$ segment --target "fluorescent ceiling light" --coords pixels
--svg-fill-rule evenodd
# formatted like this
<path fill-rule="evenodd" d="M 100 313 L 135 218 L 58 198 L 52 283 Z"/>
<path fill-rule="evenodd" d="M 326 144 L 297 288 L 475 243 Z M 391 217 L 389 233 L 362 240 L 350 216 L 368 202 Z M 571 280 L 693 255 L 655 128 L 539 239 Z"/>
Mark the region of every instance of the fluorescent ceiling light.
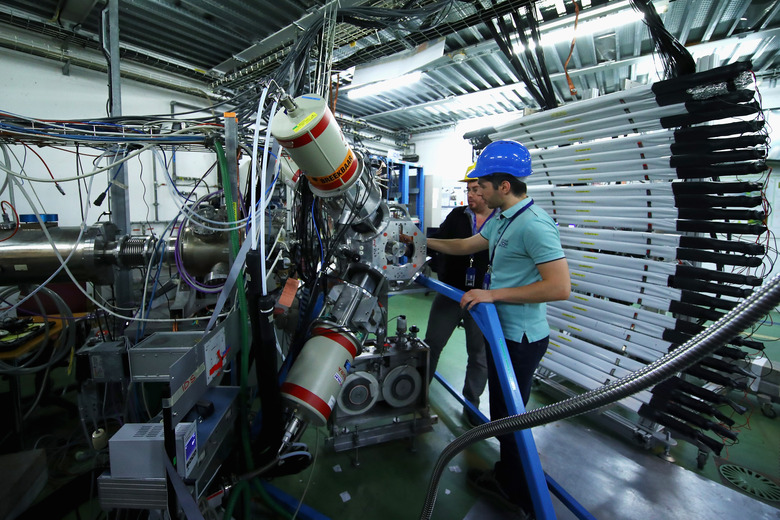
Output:
<path fill-rule="evenodd" d="M 355 99 L 378 94 L 387 91 L 409 86 L 421 80 L 422 76 L 422 71 L 416 71 L 402 76 L 371 84 L 348 91 L 348 97 Z"/>
<path fill-rule="evenodd" d="M 564 27 L 541 33 L 541 46 L 551 46 L 559 43 L 570 42 L 573 38 L 578 38 L 594 34 L 598 32 L 605 31 L 642 20 L 643 14 L 632 9 L 619 12 L 598 18 L 591 19 L 583 22 L 579 22 L 575 31 L 573 25 Z M 517 53 L 522 53 L 525 49 L 521 44 L 517 44 L 512 48 Z M 530 47 L 532 51 L 535 47 L 532 41 Z"/>

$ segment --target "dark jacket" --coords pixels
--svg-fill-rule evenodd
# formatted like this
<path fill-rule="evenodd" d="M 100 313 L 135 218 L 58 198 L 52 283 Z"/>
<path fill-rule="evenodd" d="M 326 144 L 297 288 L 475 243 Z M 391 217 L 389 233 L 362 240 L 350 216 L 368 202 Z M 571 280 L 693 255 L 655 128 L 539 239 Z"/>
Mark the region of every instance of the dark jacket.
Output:
<path fill-rule="evenodd" d="M 489 258 L 488 251 L 484 250 L 474 255 L 474 261 L 473 265 L 476 269 L 476 274 L 474 287 L 465 286 L 466 271 L 469 266 L 470 255 L 448 255 L 436 252 L 436 270 L 439 280 L 461 290 L 468 290 L 475 288 L 481 288 L 485 272 L 486 272 Z M 450 212 L 440 226 L 437 233 L 433 237 L 443 239 L 466 238 L 472 236 L 472 222 L 471 217 L 466 211 L 469 206 L 458 206 Z"/>

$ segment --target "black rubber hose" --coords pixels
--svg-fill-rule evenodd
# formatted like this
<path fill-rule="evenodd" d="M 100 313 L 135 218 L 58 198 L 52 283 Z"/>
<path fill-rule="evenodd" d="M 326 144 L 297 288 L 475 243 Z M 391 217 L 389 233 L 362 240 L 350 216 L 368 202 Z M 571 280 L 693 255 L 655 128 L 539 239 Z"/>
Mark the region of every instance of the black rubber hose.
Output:
<path fill-rule="evenodd" d="M 254 360 L 261 406 L 262 424 L 257 446 L 262 447 L 260 464 L 275 458 L 282 439 L 284 428 L 282 420 L 282 404 L 278 381 L 276 341 L 271 321 L 274 305 L 274 298 L 262 294 L 261 284 L 262 272 L 260 266 L 262 252 L 251 250 L 246 255 L 247 273 L 247 297 L 252 335 L 251 356 Z"/>
<path fill-rule="evenodd" d="M 780 303 L 780 274 L 776 276 L 715 323 L 670 353 L 641 369 L 611 384 L 565 400 L 521 414 L 504 418 L 478 426 L 457 438 L 443 450 L 433 470 L 421 516 L 423 520 L 430 520 L 436 500 L 438 484 L 444 469 L 456 454 L 477 441 L 545 424 L 592 411 L 655 385 L 688 368 L 730 341 L 739 333 L 755 324 Z"/>

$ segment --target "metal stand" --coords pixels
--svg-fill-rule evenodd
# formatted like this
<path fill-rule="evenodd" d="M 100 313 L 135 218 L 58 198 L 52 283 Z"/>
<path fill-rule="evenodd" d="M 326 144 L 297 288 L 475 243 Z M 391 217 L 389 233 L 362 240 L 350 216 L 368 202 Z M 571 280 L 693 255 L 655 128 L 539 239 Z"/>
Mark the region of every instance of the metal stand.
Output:
<path fill-rule="evenodd" d="M 120 65 L 119 24 L 119 0 L 109 0 L 107 6 L 103 11 L 103 20 L 101 29 L 105 37 L 104 50 L 108 57 L 108 75 L 110 110 L 111 117 L 117 117 L 122 116 Z M 112 181 L 109 187 L 110 219 L 122 233 L 130 234 L 131 228 L 127 169 L 122 164 L 111 169 L 111 177 Z M 132 281 L 131 270 L 115 269 L 115 284 L 117 305 L 121 307 L 129 307 L 133 305 Z"/>
<path fill-rule="evenodd" d="M 540 520 L 556 519 L 548 487 L 580 520 L 595 519 L 551 478 L 543 472 L 534 441 L 530 430 L 524 429 L 514 433 L 533 504 L 536 518 Z M 491 304 L 478 304 L 470 312 L 483 333 L 490 346 L 509 414 L 514 415 L 524 413 L 525 409 L 507 350 L 505 340 L 495 307 Z M 459 302 L 464 292 L 438 281 L 421 275 L 416 279 L 417 283 L 434 290 Z M 444 386 L 465 405 L 469 404 L 449 385 Z M 485 417 L 470 405 L 470 410 L 476 413 L 481 419 Z M 435 376 L 441 383 L 445 381 L 437 372 Z"/>

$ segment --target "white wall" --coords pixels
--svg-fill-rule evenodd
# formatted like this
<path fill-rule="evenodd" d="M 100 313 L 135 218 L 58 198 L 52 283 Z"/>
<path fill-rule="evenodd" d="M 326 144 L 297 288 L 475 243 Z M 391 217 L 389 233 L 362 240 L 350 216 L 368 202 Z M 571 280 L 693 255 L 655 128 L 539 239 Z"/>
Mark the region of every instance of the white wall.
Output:
<path fill-rule="evenodd" d="M 446 188 L 460 186 L 459 181 L 464 178 L 467 167 L 473 163 L 472 147 L 469 141 L 463 139 L 463 135 L 470 131 L 498 124 L 517 117 L 513 115 L 501 114 L 503 115 L 471 119 L 443 131 L 435 132 L 414 136 L 415 153 L 419 154 L 420 158 L 419 163 L 424 166 L 426 187 L 426 208 L 425 227 L 437 227 L 452 208 L 441 208 L 441 191 Z"/>
<path fill-rule="evenodd" d="M 454 128 L 446 131 L 420 135 L 414 139 L 415 151 L 420 157 L 419 162 L 424 166 L 425 178 L 425 195 L 426 207 L 424 228 L 438 226 L 446 215 L 446 211 L 442 213 L 439 194 L 443 186 L 454 184 L 463 177 L 467 166 L 472 163 L 472 149 L 470 143 L 462 138 L 462 133 L 458 133 Z"/>
<path fill-rule="evenodd" d="M 107 75 L 103 73 L 72 66 L 68 75 L 63 75 L 61 63 L 0 48 L 0 111 L 37 119 L 56 120 L 101 118 L 106 116 L 106 105 L 108 96 Z M 207 100 L 124 79 L 121 89 L 123 115 L 169 115 L 173 100 L 197 106 L 207 106 L 212 103 Z M 154 219 L 153 155 L 149 152 L 145 152 L 127 163 L 131 221 L 138 222 Z M 25 187 L 34 189 L 43 205 L 43 212 L 59 214 L 60 226 L 80 225 L 79 188 L 75 182 L 61 182 L 66 195 L 61 195 L 52 184 L 25 182 Z M 63 179 L 76 175 L 76 161 L 72 146 L 64 146 L 68 151 L 31 145 L 47 163 L 56 178 Z M 176 151 L 177 176 L 200 178 L 216 159 L 213 153 Z M 25 172 L 29 177 L 51 178 L 37 156 L 22 146 L 10 146 L 24 167 Z M 165 185 L 158 188 L 159 220 L 169 220 L 176 215 L 178 206 L 171 198 Z M 93 201 L 107 186 L 108 173 L 102 173 L 95 176 L 91 197 Z M 22 194 L 16 191 L 15 202 L 18 213 L 32 213 L 30 206 Z M 88 224 L 94 222 L 108 206 L 107 200 L 100 208 L 94 207 L 89 212 Z M 92 158 L 85 155 L 81 160 L 86 173 L 92 170 Z M 159 183 L 166 183 L 162 164 L 156 164 Z M 101 152 L 80 146 L 80 153 L 97 155 Z M 211 173 L 205 180 L 212 189 L 215 185 L 215 173 Z M 11 169 L 19 171 L 20 165 L 11 157 Z M 206 188 L 201 186 L 196 193 L 205 194 Z M 6 201 L 10 194 L 6 191 L 0 197 Z M 171 159 L 170 149 L 166 151 L 167 160 Z M 176 112 L 186 110 L 177 106 Z"/>

